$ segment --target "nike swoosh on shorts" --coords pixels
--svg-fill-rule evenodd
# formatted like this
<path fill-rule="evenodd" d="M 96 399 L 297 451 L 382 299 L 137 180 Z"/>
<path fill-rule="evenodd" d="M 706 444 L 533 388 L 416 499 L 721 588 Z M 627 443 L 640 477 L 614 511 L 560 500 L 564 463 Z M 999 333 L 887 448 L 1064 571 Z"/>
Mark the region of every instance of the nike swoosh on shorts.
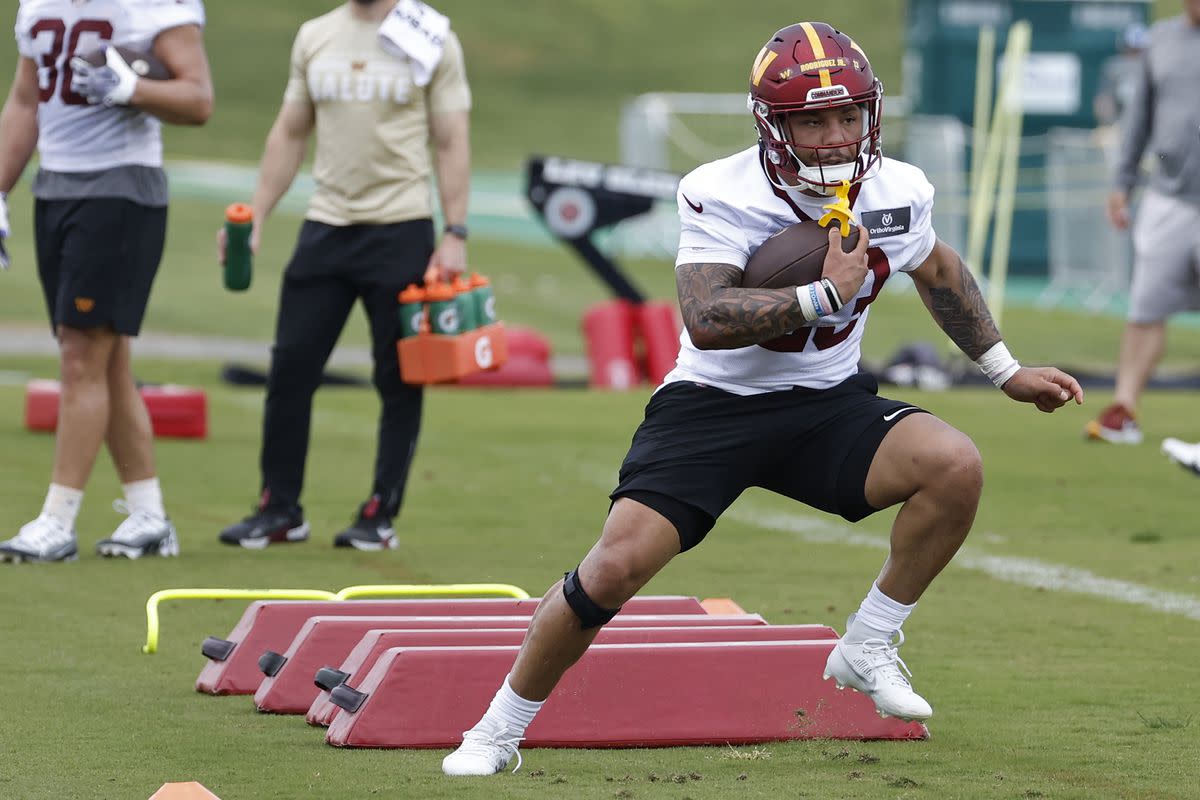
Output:
<path fill-rule="evenodd" d="M 908 411 L 919 410 L 915 407 L 904 407 L 896 410 L 888 414 L 883 415 L 883 421 L 891 421 L 901 414 Z"/>

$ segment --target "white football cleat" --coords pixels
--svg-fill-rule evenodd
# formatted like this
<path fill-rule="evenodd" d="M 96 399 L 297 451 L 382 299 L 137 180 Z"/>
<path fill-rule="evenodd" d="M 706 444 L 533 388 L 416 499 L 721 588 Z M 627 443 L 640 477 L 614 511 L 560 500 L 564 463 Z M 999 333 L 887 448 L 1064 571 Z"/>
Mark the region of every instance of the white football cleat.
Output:
<path fill-rule="evenodd" d="M 444 758 L 442 766 L 444 774 L 448 776 L 485 776 L 497 774 L 505 769 L 515 755 L 518 763 L 513 772 L 520 768 L 522 761 L 518 748 L 522 737 L 515 735 L 502 725 L 494 726 L 485 718 L 472 729 L 464 732 L 462 745 Z"/>
<path fill-rule="evenodd" d="M 898 655 L 898 647 L 904 643 L 903 631 L 898 631 L 896 644 L 882 639 L 870 639 L 853 643 L 841 638 L 829 655 L 823 676 L 826 680 L 833 678 L 838 688 L 849 687 L 870 696 L 882 717 L 894 716 L 909 721 L 922 721 L 930 718 L 933 712 L 931 706 L 913 690 L 904 673 L 912 674 Z"/>
<path fill-rule="evenodd" d="M 110 537 L 100 540 L 96 545 L 96 553 L 106 557 L 123 557 L 134 560 L 144 556 L 155 555 L 165 557 L 178 556 L 180 548 L 176 531 L 169 518 L 158 516 L 141 509 L 132 508 L 124 500 L 115 500 L 112 507 L 115 511 L 128 515 Z"/>
<path fill-rule="evenodd" d="M 1168 438 L 1163 440 L 1161 447 L 1162 452 L 1172 461 L 1200 476 L 1200 444 L 1191 444 L 1175 438 Z"/>
<path fill-rule="evenodd" d="M 77 559 L 77 545 L 75 531 L 70 531 L 55 517 L 43 514 L 34 520 L 22 526 L 16 536 L 0 543 L 0 561 L 10 561 L 14 563 L 29 562 L 54 562 L 73 561 Z"/>

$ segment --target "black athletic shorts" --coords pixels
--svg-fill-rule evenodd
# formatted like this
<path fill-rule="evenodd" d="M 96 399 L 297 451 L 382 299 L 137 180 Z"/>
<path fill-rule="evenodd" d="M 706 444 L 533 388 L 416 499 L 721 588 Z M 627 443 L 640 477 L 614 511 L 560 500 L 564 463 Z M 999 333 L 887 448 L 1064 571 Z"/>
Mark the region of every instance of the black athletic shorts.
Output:
<path fill-rule="evenodd" d="M 35 234 L 39 275 L 52 326 L 64 325 L 82 329 L 108 327 L 121 334 L 135 336 L 139 332 L 164 248 L 167 214 L 166 207 L 151 207 L 120 198 L 87 198 L 63 200 L 37 200 L 35 206 Z"/>
<path fill-rule="evenodd" d="M 873 457 L 888 430 L 898 421 L 922 409 L 894 400 L 879 397 L 876 379 L 860 373 L 827 390 L 803 388 L 745 396 L 690 382 L 671 383 L 653 394 L 620 471 L 619 484 L 609 497 L 629 496 L 657 510 L 674 523 L 681 536 L 681 551 L 696 545 L 720 515 L 750 486 L 761 487 L 855 522 L 877 511 L 865 499 L 865 482 Z"/>

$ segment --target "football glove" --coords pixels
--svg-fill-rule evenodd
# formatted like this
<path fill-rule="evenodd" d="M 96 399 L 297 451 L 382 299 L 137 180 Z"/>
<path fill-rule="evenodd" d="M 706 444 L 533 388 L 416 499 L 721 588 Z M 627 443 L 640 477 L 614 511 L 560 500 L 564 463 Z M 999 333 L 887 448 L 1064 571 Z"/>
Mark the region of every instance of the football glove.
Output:
<path fill-rule="evenodd" d="M 128 105 L 134 93 L 138 79 L 135 72 L 113 46 L 105 46 L 105 66 L 93 66 L 80 56 L 73 57 L 70 62 L 73 73 L 71 84 L 71 90 L 84 97 L 89 104 L 104 104 L 105 106 Z"/>
<path fill-rule="evenodd" d="M 10 227 L 7 208 L 6 193 L 0 193 L 0 269 L 8 269 L 10 262 L 6 247 L 6 240 L 9 234 Z"/>

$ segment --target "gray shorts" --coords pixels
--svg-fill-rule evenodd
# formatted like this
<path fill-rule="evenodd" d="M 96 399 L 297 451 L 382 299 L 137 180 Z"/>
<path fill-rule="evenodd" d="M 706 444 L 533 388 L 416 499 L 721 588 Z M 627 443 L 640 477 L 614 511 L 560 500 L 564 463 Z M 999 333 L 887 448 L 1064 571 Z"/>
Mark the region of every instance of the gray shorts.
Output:
<path fill-rule="evenodd" d="M 1200 309 L 1200 207 L 1147 189 L 1142 199 L 1132 231 L 1135 259 L 1127 320 L 1134 323 L 1157 323 L 1177 312 Z"/>

